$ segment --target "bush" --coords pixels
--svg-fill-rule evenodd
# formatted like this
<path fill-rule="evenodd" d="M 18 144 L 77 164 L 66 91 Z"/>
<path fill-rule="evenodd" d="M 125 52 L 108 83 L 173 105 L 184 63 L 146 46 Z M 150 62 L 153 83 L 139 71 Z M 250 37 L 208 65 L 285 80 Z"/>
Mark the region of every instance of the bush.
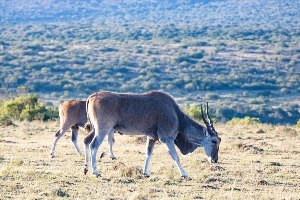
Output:
<path fill-rule="evenodd" d="M 0 103 L 1 110 L 0 111 L 0 124 L 3 125 L 9 125 L 13 124 L 11 120 L 27 120 L 25 121 L 41 120 L 46 121 L 46 120 L 58 118 L 58 111 L 54 109 L 48 108 L 38 102 L 38 98 L 35 94 L 31 94 L 27 96 L 20 96 L 13 99 L 12 100 L 2 101 Z"/>
<path fill-rule="evenodd" d="M 257 124 L 261 123 L 259 119 L 260 118 L 255 118 L 247 116 L 243 118 L 234 118 L 227 122 L 227 124 L 232 125 L 248 125 Z"/>
<path fill-rule="evenodd" d="M 188 115 L 194 119 L 198 121 L 201 121 L 202 119 L 201 113 L 201 109 L 200 105 L 192 104 L 185 104 L 183 107 L 184 112 Z M 216 123 L 216 121 L 217 121 L 215 117 L 210 114 L 212 113 L 209 113 L 211 117 L 213 122 Z M 204 110 L 205 113 L 205 108 L 203 108 Z"/>
<path fill-rule="evenodd" d="M 299 119 L 296 124 L 296 127 L 299 128 L 300 128 L 300 119 Z"/>
<path fill-rule="evenodd" d="M 201 114 L 201 109 L 199 105 L 194 104 L 190 105 L 191 104 L 187 104 L 185 105 L 184 106 L 184 110 L 187 115 L 188 113 L 188 115 L 196 120 L 200 120 L 202 119 Z"/>
<path fill-rule="evenodd" d="M 11 119 L 7 116 L 0 116 L 0 125 L 7 126 L 14 125 L 14 124 Z"/>

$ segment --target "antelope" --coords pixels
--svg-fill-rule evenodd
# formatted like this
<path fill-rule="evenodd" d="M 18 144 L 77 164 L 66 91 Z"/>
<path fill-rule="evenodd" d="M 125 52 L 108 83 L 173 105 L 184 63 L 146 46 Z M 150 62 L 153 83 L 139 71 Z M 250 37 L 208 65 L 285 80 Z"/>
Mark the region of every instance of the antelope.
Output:
<path fill-rule="evenodd" d="M 77 143 L 78 133 L 79 128 L 83 128 L 86 132 L 90 132 L 90 125 L 86 124 L 87 120 L 86 109 L 86 101 L 70 100 L 60 103 L 59 107 L 60 127 L 58 131 L 56 132 L 55 136 L 50 153 L 52 159 L 55 155 L 55 148 L 58 141 L 64 134 L 68 129 L 71 129 L 71 135 L 72 142 L 78 155 L 80 156 L 84 156 L 79 147 Z M 114 142 L 114 141 L 113 133 L 108 136 L 109 148 L 109 152 L 111 159 L 115 159 L 115 157 L 112 151 L 112 146 Z M 106 152 L 103 152 L 100 157 L 101 158 L 104 156 Z"/>
<path fill-rule="evenodd" d="M 182 154 L 186 155 L 193 152 L 198 147 L 203 147 L 209 162 L 215 164 L 218 160 L 218 153 L 221 140 L 216 131 L 208 111 L 208 102 L 206 109 L 208 120 L 204 117 L 203 110 L 201 104 L 202 118 L 206 127 L 201 125 L 185 114 L 171 96 L 161 91 L 153 91 L 146 93 L 139 94 L 127 93 L 118 93 L 105 91 L 92 94 L 87 100 L 86 106 L 88 119 L 95 132 L 88 135 L 85 139 L 85 160 L 84 175 L 88 170 L 88 166 L 91 164 L 93 174 L 97 177 L 101 176 L 97 169 L 96 162 L 96 156 L 98 148 L 102 143 L 105 136 L 111 134 L 115 130 L 125 135 L 143 135 L 147 136 L 146 154 L 146 158 L 143 169 L 143 173 L 146 177 L 150 177 L 149 169 L 149 165 L 155 142 L 159 141 L 164 144 L 175 163 L 182 177 L 187 179 L 187 174 L 180 163 L 178 155 L 175 148 L 175 144 Z"/>

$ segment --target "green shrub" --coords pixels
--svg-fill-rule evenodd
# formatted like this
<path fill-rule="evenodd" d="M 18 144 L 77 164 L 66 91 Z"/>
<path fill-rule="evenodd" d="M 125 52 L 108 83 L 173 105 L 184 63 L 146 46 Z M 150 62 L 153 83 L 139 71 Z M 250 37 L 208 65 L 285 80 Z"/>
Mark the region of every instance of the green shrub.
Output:
<path fill-rule="evenodd" d="M 27 120 L 25 121 L 41 120 L 45 121 L 51 119 L 58 118 L 58 111 L 54 109 L 50 108 L 48 108 L 38 102 L 38 98 L 35 94 L 31 94 L 27 96 L 20 96 L 13 99 L 12 100 L 2 101 L 0 103 L 1 110 L 0 111 L 0 124 L 3 125 L 9 125 L 13 124 L 11 120 Z"/>
<path fill-rule="evenodd" d="M 299 128 L 300 128 L 300 119 L 299 119 L 296 124 L 296 127 Z"/>
<path fill-rule="evenodd" d="M 0 125 L 8 126 L 13 125 L 14 125 L 14 124 L 10 118 L 8 117 L 10 116 L 0 116 Z"/>
<path fill-rule="evenodd" d="M 185 104 L 183 108 L 186 114 L 188 114 L 188 115 L 196 120 L 200 120 L 202 119 L 201 116 L 201 109 L 199 105 L 193 104 L 189 105 L 191 104 Z"/>
<path fill-rule="evenodd" d="M 227 122 L 227 124 L 232 125 L 246 125 L 259 124 L 260 122 L 259 118 L 255 118 L 247 116 L 243 118 L 234 118 Z"/>
<path fill-rule="evenodd" d="M 185 104 L 183 107 L 184 112 L 188 115 L 194 119 L 198 121 L 201 121 L 202 119 L 201 113 L 201 109 L 200 105 L 192 104 Z M 216 118 L 209 113 L 212 118 L 212 120 L 215 124 L 216 122 Z M 203 109 L 205 109 L 204 107 Z M 205 110 L 204 111 L 205 113 Z"/>

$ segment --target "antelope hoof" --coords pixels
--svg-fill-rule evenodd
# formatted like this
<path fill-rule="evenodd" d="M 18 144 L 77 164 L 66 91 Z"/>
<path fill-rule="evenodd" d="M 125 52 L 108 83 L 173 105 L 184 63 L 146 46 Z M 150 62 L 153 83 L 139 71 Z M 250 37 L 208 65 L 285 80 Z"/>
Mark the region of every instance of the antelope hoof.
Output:
<path fill-rule="evenodd" d="M 84 175 L 86 175 L 88 171 L 88 169 L 84 168 Z"/>
<path fill-rule="evenodd" d="M 98 170 L 93 169 L 93 174 L 97 177 L 95 178 L 101 177 L 101 175 Z"/>
<path fill-rule="evenodd" d="M 55 157 L 53 153 L 51 153 L 50 156 L 50 158 L 54 158 Z"/>
<path fill-rule="evenodd" d="M 181 176 L 182 179 L 188 180 L 190 178 L 186 175 Z"/>
<path fill-rule="evenodd" d="M 100 156 L 100 159 L 104 157 L 105 156 L 105 152 L 102 152 Z"/>
<path fill-rule="evenodd" d="M 118 159 L 114 156 L 110 158 L 112 159 L 110 160 L 114 160 Z"/>
<path fill-rule="evenodd" d="M 150 176 L 149 174 L 144 173 L 144 177 L 147 178 L 151 177 Z"/>

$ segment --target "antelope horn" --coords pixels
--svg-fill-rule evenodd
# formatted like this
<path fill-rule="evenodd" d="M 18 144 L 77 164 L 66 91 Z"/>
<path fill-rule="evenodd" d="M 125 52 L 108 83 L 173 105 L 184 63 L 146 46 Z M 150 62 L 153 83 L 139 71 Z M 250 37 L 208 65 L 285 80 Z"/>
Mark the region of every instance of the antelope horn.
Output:
<path fill-rule="evenodd" d="M 208 108 L 209 110 L 208 103 L 207 101 L 206 113 L 208 117 L 210 125 L 213 126 L 213 122 L 209 114 Z"/>
<path fill-rule="evenodd" d="M 209 124 L 206 119 L 204 115 L 203 108 L 201 104 L 201 112 L 202 118 L 207 127 L 209 126 Z"/>

